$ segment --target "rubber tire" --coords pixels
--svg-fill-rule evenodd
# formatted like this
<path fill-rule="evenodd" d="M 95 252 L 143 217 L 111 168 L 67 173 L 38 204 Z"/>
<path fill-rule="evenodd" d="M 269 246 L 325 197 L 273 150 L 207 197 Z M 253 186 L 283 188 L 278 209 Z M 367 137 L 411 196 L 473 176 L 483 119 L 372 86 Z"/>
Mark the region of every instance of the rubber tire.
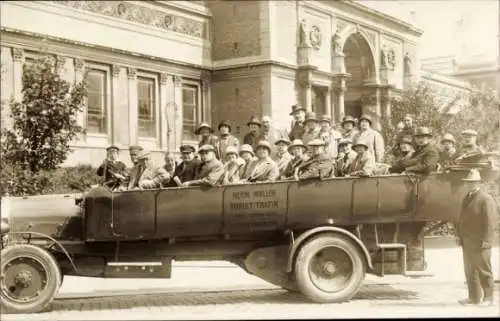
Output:
<path fill-rule="evenodd" d="M 52 254 L 40 247 L 28 244 L 19 244 L 21 245 L 8 246 L 1 251 L 1 273 L 4 273 L 5 262 L 7 262 L 14 258 L 26 256 L 34 257 L 41 262 L 47 274 L 47 284 L 45 289 L 40 295 L 38 299 L 32 302 L 25 304 L 14 302 L 6 298 L 2 290 L 0 288 L 0 296 L 2 308 L 6 313 L 35 313 L 43 311 L 51 303 L 58 291 L 62 280 L 60 269 L 58 264 Z"/>
<path fill-rule="evenodd" d="M 364 280 L 366 272 L 366 266 L 365 259 L 358 247 L 353 241 L 342 235 L 330 234 L 322 234 L 313 237 L 304 244 L 299 251 L 296 258 L 294 271 L 298 287 L 305 296 L 314 302 L 321 303 L 333 303 L 347 301 L 351 299 L 359 290 Z M 325 247 L 334 245 L 344 250 L 351 258 L 353 266 L 352 276 L 345 288 L 335 293 L 329 293 L 317 288 L 310 278 L 309 273 L 309 264 L 315 253 Z"/>

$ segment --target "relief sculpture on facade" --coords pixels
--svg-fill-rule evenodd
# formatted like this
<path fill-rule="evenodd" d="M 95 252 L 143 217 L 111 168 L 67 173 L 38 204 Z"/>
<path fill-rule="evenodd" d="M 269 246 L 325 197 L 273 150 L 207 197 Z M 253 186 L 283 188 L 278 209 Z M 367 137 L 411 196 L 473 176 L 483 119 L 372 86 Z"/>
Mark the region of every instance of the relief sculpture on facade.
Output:
<path fill-rule="evenodd" d="M 334 34 L 332 38 L 332 45 L 333 53 L 338 54 L 342 53 L 341 52 L 341 37 L 339 34 L 339 30 L 338 25 L 337 27 Z"/>
<path fill-rule="evenodd" d="M 322 41 L 322 36 L 321 31 L 319 27 L 315 25 L 313 25 L 309 34 L 310 40 L 310 42 L 313 48 L 317 50 L 321 47 Z"/>
<path fill-rule="evenodd" d="M 299 43 L 300 47 L 310 47 L 311 45 L 309 41 L 308 32 L 308 28 L 305 19 L 302 19 L 299 25 Z"/>
<path fill-rule="evenodd" d="M 408 52 L 407 52 L 404 57 L 404 75 L 411 75 L 411 59 Z"/>
<path fill-rule="evenodd" d="M 76 9 L 127 20 L 129 21 L 188 35 L 191 36 L 204 39 L 207 37 L 206 30 L 206 23 L 188 18 L 167 13 L 163 11 L 150 8 L 134 3 L 123 1 L 50 1 L 53 3 L 70 7 Z"/>

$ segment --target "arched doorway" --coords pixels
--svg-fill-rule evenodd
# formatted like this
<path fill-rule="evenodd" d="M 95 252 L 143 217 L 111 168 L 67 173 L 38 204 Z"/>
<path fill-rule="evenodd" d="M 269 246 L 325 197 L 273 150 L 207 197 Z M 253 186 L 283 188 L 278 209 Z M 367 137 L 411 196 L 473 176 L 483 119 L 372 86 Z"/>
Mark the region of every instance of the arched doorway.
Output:
<path fill-rule="evenodd" d="M 350 115 L 356 118 L 359 118 L 363 112 L 363 91 L 366 85 L 374 82 L 375 76 L 375 70 L 374 59 L 369 45 L 365 38 L 359 32 L 349 35 L 344 44 L 343 48 L 343 52 L 345 56 L 345 62 L 346 72 L 352 75 L 346 80 L 347 90 L 345 97 L 345 114 Z"/>

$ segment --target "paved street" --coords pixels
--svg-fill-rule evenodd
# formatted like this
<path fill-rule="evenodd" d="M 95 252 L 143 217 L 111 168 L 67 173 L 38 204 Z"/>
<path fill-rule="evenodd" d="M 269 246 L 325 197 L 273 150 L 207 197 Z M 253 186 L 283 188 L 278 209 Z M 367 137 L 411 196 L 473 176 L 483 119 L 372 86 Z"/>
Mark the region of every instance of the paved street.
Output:
<path fill-rule="evenodd" d="M 3 315 L 1 320 L 101 320 L 124 319 L 130 320 L 153 319 L 220 319 L 307 318 L 436 317 L 447 317 L 500 316 L 500 307 L 498 303 L 491 307 L 462 307 L 455 301 L 467 294 L 463 276 L 460 251 L 455 248 L 427 250 L 428 271 L 433 277 L 409 278 L 398 276 L 388 276 L 381 278 L 369 275 L 362 289 L 351 302 L 339 304 L 313 304 L 297 293 L 289 293 L 248 274 L 242 270 L 224 262 L 178 262 L 174 265 L 173 278 L 169 280 L 99 279 L 67 277 L 60 291 L 49 312 L 33 315 Z M 500 274 L 498 248 L 495 248 L 493 262 L 495 277 L 498 281 Z M 496 298 L 500 297 L 500 284 L 496 283 Z"/>

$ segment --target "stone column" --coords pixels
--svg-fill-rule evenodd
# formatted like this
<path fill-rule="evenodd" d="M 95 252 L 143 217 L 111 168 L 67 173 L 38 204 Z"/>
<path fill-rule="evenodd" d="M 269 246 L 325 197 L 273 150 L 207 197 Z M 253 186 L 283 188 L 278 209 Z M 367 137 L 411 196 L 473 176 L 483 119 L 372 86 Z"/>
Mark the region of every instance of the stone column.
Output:
<path fill-rule="evenodd" d="M 324 94 L 324 102 L 325 114 L 331 117 L 332 119 L 333 122 L 333 116 L 331 108 L 331 92 L 330 88 L 327 88 Z"/>
<path fill-rule="evenodd" d="M 345 114 L 345 107 L 344 103 L 345 93 L 347 89 L 346 79 L 350 77 L 350 74 L 344 73 L 334 74 L 334 80 L 332 84 L 335 94 L 335 110 L 334 115 L 336 120 L 341 121 Z"/>
<path fill-rule="evenodd" d="M 112 144 L 116 145 L 120 148 L 124 148 L 124 145 L 128 145 L 129 137 L 122 137 L 123 129 L 124 126 L 128 127 L 128 115 L 125 113 L 119 111 L 127 110 L 128 104 L 122 101 L 123 94 L 124 88 L 119 84 L 121 83 L 120 78 L 121 71 L 122 69 L 120 65 L 114 64 L 116 65 L 112 65 L 111 70 L 112 96 L 110 113 L 109 117 L 111 118 L 111 132 L 110 132 Z"/>
<path fill-rule="evenodd" d="M 175 131 L 175 139 L 173 148 L 176 150 L 181 146 L 183 138 L 183 123 L 182 100 L 182 78 L 179 76 L 173 76 L 174 96 L 174 107 L 175 105 L 174 114 L 174 118 L 175 124 L 174 128 L 171 129 Z"/>
<path fill-rule="evenodd" d="M 164 150 L 169 148 L 169 144 L 168 140 L 169 136 L 168 112 L 168 96 L 167 91 L 168 93 L 167 82 L 167 73 L 161 73 L 160 76 L 160 136 L 159 134 L 160 142 L 160 149 Z"/>
<path fill-rule="evenodd" d="M 202 91 L 201 96 L 202 94 L 203 108 L 202 117 L 201 121 L 205 121 L 209 123 L 211 123 L 212 118 L 211 115 L 211 82 L 209 78 L 203 78 L 202 81 Z"/>
<path fill-rule="evenodd" d="M 75 78 L 75 82 L 78 83 L 82 82 L 84 78 L 85 67 L 85 63 L 84 60 L 77 58 L 74 59 Z M 83 110 L 77 114 L 77 122 L 79 126 L 86 127 L 86 105 L 84 109 L 85 110 Z"/>
<path fill-rule="evenodd" d="M 179 107 L 175 105 L 174 96 L 174 83 L 173 76 L 167 74 L 165 79 L 166 85 L 165 83 L 166 91 L 166 104 L 164 107 L 165 122 L 166 128 L 167 144 L 166 148 L 171 151 L 176 151 L 175 148 L 176 125 L 175 116 L 176 111 Z"/>
<path fill-rule="evenodd" d="M 128 103 L 129 121 L 128 125 L 129 129 L 129 144 L 133 145 L 137 144 L 138 140 L 138 93 L 137 84 L 136 69 L 129 67 L 127 68 L 128 84 Z"/>
<path fill-rule="evenodd" d="M 380 101 L 382 112 L 383 115 L 388 118 L 391 117 L 391 99 L 392 97 L 390 88 L 384 88 L 381 93 Z"/>
<path fill-rule="evenodd" d="M 302 84 L 303 94 L 303 104 L 306 109 L 308 112 L 312 111 L 312 84 L 308 82 L 309 83 L 306 83 Z"/>
<path fill-rule="evenodd" d="M 16 102 L 22 101 L 22 77 L 24 58 L 24 50 L 20 48 L 12 48 L 13 52 L 12 51 L 13 65 L 13 97 Z"/>

